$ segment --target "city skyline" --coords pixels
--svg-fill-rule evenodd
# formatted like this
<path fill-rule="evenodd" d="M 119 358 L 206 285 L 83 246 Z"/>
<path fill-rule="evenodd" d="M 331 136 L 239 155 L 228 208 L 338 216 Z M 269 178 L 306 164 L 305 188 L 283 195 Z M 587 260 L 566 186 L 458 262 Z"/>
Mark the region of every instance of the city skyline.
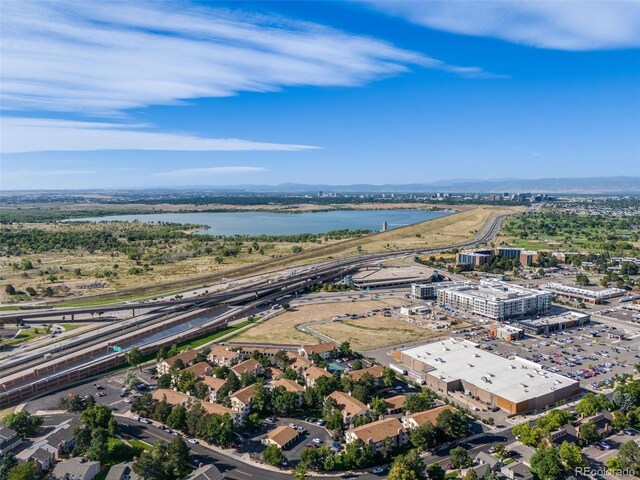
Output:
<path fill-rule="evenodd" d="M 484 179 L 640 175 L 640 97 L 637 90 L 640 59 L 640 8 L 634 3 L 492 2 L 401 2 L 315 3 L 311 2 L 187 3 L 120 3 L 114 8 L 95 3 L 6 2 L 2 3 L 2 188 L 93 188 L 300 183 L 351 184 L 427 183 L 456 178 Z"/>

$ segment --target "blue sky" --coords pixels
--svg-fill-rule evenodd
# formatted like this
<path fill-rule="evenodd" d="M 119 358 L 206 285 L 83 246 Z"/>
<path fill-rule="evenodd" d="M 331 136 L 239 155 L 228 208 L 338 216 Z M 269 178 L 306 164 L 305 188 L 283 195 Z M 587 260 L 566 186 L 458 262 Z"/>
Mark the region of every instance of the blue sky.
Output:
<path fill-rule="evenodd" d="M 80 188 L 301 183 L 409 183 L 461 178 L 476 179 L 640 175 L 640 2 L 384 2 L 51 2 L 6 0 L 0 6 L 1 189 Z"/>

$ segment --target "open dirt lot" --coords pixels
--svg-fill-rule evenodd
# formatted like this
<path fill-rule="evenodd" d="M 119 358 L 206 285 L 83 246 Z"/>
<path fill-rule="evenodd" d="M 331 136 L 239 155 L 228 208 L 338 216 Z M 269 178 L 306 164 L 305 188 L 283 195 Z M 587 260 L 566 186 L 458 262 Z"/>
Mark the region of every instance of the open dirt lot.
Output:
<path fill-rule="evenodd" d="M 314 326 L 313 328 L 319 332 L 329 336 L 339 342 L 348 341 L 355 350 L 364 351 L 413 341 L 432 339 L 449 333 L 442 330 L 437 331 L 427 328 L 422 328 L 401 319 L 379 315 L 374 316 L 358 319 L 353 319 Z"/>
<path fill-rule="evenodd" d="M 356 302 L 342 302 L 308 305 L 302 306 L 283 313 L 246 331 L 234 339 L 234 341 L 252 343 L 289 344 L 309 344 L 320 343 L 318 339 L 309 334 L 298 331 L 295 327 L 303 323 L 322 321 L 347 313 L 357 315 L 364 314 L 374 309 L 398 306 L 406 303 L 399 299 L 381 299 Z M 335 325 L 343 328 L 338 321 L 330 325 L 322 326 L 330 329 Z M 380 317 L 384 322 L 377 321 L 385 324 L 393 319 Z M 365 330 L 355 327 L 349 327 L 361 331 L 363 337 Z M 376 317 L 370 317 L 365 320 L 372 320 Z M 321 326 L 316 326 L 312 328 L 320 329 Z M 356 347 L 356 343 L 352 343 L 352 347 Z M 408 322 L 405 327 L 410 328 Z M 333 337 L 333 333 L 326 333 Z M 376 332 L 372 330 L 372 336 Z M 388 336 L 388 332 L 383 335 Z"/>

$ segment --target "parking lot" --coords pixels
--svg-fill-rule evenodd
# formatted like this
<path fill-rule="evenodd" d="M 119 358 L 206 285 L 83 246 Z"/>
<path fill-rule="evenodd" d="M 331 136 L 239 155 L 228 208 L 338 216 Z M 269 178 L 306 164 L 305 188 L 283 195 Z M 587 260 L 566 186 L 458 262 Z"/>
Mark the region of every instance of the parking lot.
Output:
<path fill-rule="evenodd" d="M 638 347 L 638 339 L 622 340 L 608 338 L 609 327 L 593 321 L 588 325 L 537 337 L 529 336 L 515 342 L 508 342 L 494 338 L 485 327 L 474 327 L 457 332 L 453 335 L 476 342 L 483 348 L 505 357 L 516 355 L 538 363 L 547 370 L 580 381 L 583 388 L 600 391 L 605 390 L 613 381 L 613 376 L 625 373 L 630 374 L 634 372 L 634 365 L 639 362 Z"/>
<path fill-rule="evenodd" d="M 332 446 L 333 440 L 329 431 L 313 422 L 298 418 L 283 417 L 269 419 L 263 422 L 255 432 L 246 433 L 236 440 L 236 451 L 240 454 L 248 454 L 253 458 L 258 459 L 260 454 L 265 448 L 262 442 L 269 432 L 279 426 L 283 426 L 287 425 L 297 429 L 301 433 L 292 445 L 283 450 L 283 452 L 287 460 L 291 465 L 295 465 L 300 459 L 300 453 L 307 448 L 316 448 L 327 445 Z"/>
<path fill-rule="evenodd" d="M 102 404 L 107 405 L 117 413 L 123 413 L 130 409 L 129 405 L 125 402 L 125 398 L 132 398 L 136 395 L 142 395 L 142 392 L 152 391 L 152 388 L 144 387 L 137 391 L 129 392 L 127 396 L 121 397 L 125 373 L 123 372 L 113 376 L 92 380 L 28 402 L 25 408 L 25 410 L 31 413 L 48 410 L 58 410 L 58 399 L 61 397 L 69 397 L 76 394 L 82 397 L 89 395 L 93 395 L 97 404 Z"/>

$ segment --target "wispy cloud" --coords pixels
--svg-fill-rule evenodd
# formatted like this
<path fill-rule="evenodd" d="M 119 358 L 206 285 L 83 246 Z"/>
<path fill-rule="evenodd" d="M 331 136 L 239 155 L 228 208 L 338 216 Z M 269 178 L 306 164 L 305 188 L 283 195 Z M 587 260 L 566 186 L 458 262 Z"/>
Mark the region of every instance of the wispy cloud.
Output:
<path fill-rule="evenodd" d="M 411 22 L 431 28 L 459 34 L 492 37 L 530 46 L 541 48 L 576 51 L 640 47 L 640 1 L 541 1 L 537 0 L 509 1 L 445 1 L 421 2 L 415 1 L 369 1 L 373 7 L 407 19 Z"/>
<path fill-rule="evenodd" d="M 6 179 L 17 178 L 43 177 L 58 176 L 64 177 L 73 176 L 95 175 L 98 172 L 91 170 L 21 170 L 19 171 L 1 171 L 0 173 L 2 177 Z"/>
<path fill-rule="evenodd" d="M 109 123 L 11 117 L 1 117 L 0 122 L 0 152 L 5 153 L 15 153 L 45 151 L 135 150 L 206 151 L 296 151 L 317 149 L 318 147 L 304 145 L 269 143 L 235 139 L 205 138 L 187 134 L 166 133 L 149 131 L 146 125 L 137 124 Z"/>
<path fill-rule="evenodd" d="M 70 112 L 94 115 L 118 115 L 129 109 L 158 105 L 178 104 L 196 98 L 232 96 L 245 91 L 268 92 L 295 86 L 356 86 L 406 71 L 411 67 L 442 69 L 462 76 L 477 77 L 488 76 L 481 68 L 452 65 L 419 53 L 398 48 L 384 41 L 347 33 L 317 24 L 231 10 L 168 2 L 28 1 L 2 1 L 1 31 L 2 81 L 0 100 L 3 109 L 22 111 L 28 110 Z"/>
<path fill-rule="evenodd" d="M 153 173 L 152 176 L 159 177 L 189 177 L 202 176 L 217 175 L 240 174 L 248 174 L 268 172 L 269 170 L 263 167 L 241 166 L 223 166 L 219 167 L 192 168 Z"/>

